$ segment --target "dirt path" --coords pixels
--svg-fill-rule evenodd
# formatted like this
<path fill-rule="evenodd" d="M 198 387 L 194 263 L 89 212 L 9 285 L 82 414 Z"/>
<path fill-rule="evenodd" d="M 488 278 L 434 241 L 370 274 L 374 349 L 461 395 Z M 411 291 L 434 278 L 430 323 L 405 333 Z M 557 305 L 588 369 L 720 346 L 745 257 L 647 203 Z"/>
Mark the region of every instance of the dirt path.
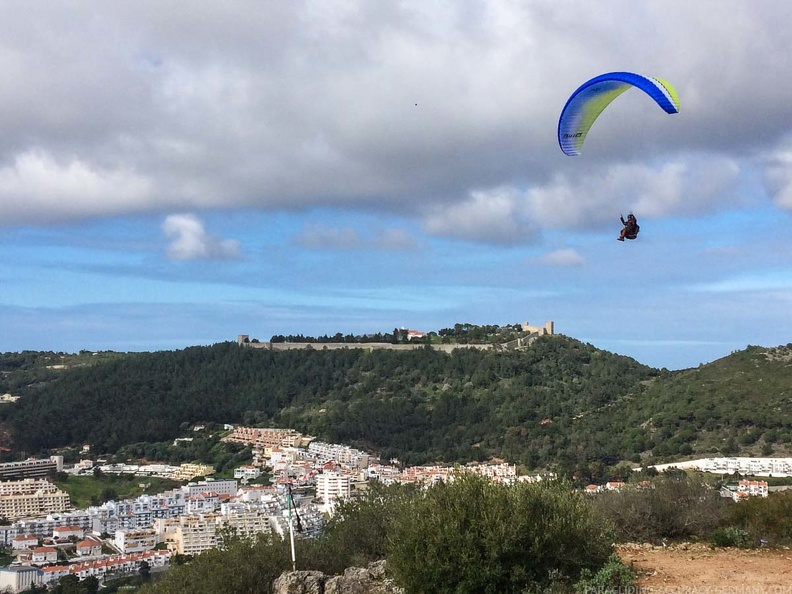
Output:
<path fill-rule="evenodd" d="M 694 544 L 675 545 L 666 548 L 640 544 L 622 546 L 616 550 L 625 563 L 634 567 L 638 572 L 637 586 L 647 594 L 792 594 L 792 549 L 711 549 L 708 545 Z"/>

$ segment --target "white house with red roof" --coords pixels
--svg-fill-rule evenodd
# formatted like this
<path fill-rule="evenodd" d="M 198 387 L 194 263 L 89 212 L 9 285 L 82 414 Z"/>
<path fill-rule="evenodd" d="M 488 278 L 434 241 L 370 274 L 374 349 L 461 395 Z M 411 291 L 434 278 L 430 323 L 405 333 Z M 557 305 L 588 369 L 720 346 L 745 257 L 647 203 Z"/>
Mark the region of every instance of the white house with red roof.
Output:
<path fill-rule="evenodd" d="M 406 334 L 408 342 L 409 341 L 426 337 L 426 333 L 418 330 L 408 329 Z"/>
<path fill-rule="evenodd" d="M 71 538 L 82 539 L 84 535 L 84 531 L 81 527 L 77 526 L 61 526 L 53 529 L 53 538 L 56 540 L 68 539 Z"/>
<path fill-rule="evenodd" d="M 259 477 L 262 473 L 261 469 L 255 466 L 249 465 L 244 465 L 239 467 L 234 470 L 234 478 L 237 479 L 250 480 L 254 480 Z"/>
<path fill-rule="evenodd" d="M 58 550 L 54 547 L 49 547 L 43 546 L 41 547 L 36 547 L 32 549 L 31 562 L 34 564 L 56 563 L 58 559 Z"/>
<path fill-rule="evenodd" d="M 769 489 L 767 481 L 744 480 L 740 480 L 737 487 L 737 493 L 744 493 L 749 496 L 756 496 L 767 497 L 769 493 Z"/>
<path fill-rule="evenodd" d="M 79 557 L 98 556 L 102 553 L 102 544 L 96 540 L 89 538 L 76 542 L 76 552 Z"/>
<path fill-rule="evenodd" d="M 31 549 L 39 545 L 39 541 L 37 537 L 33 535 L 22 535 L 12 538 L 11 545 L 14 550 L 27 549 Z"/>
<path fill-rule="evenodd" d="M 70 574 L 70 565 L 50 565 L 40 568 L 42 575 L 41 580 L 43 584 L 53 583 Z"/>

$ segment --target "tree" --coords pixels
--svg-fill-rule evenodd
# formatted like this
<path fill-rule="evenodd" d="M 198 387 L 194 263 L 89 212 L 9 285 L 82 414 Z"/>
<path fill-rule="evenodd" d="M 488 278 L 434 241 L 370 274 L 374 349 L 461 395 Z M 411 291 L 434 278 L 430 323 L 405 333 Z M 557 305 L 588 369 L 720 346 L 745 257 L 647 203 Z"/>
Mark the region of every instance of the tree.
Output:
<path fill-rule="evenodd" d="M 146 560 L 142 560 L 140 564 L 138 572 L 143 582 L 146 582 L 150 580 L 150 564 Z"/>
<path fill-rule="evenodd" d="M 569 484 L 561 482 L 507 485 L 497 484 L 484 477 L 466 473 L 459 475 L 451 482 L 433 487 L 403 510 L 391 526 L 388 537 L 388 567 L 407 594 L 417 594 L 422 592 L 472 594 L 533 591 L 551 587 L 555 579 L 577 581 L 585 570 L 595 574 L 606 562 L 613 551 L 613 529 L 595 513 L 582 494 L 573 492 Z"/>

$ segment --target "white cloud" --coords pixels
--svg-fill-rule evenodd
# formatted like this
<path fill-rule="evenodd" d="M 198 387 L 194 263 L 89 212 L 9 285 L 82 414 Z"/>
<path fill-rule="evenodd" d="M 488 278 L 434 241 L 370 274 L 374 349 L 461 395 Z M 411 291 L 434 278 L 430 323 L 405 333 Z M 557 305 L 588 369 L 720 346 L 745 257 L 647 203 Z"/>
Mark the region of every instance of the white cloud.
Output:
<path fill-rule="evenodd" d="M 775 204 L 783 209 L 792 210 L 792 145 L 779 150 L 768 159 L 766 164 L 764 173 L 766 186 Z"/>
<path fill-rule="evenodd" d="M 370 231 L 364 236 L 351 227 L 334 227 L 319 223 L 305 226 L 294 238 L 295 242 L 306 248 L 320 250 L 341 250 L 364 249 L 392 250 L 396 251 L 416 249 L 419 245 L 417 241 L 403 229 L 393 228 Z"/>
<path fill-rule="evenodd" d="M 295 238 L 298 244 L 311 249 L 325 250 L 328 249 L 355 249 L 361 247 L 362 243 L 361 237 L 355 230 L 350 227 L 340 228 L 331 227 L 321 224 L 312 224 L 305 227 Z"/>
<path fill-rule="evenodd" d="M 74 157 L 60 161 L 44 151 L 32 150 L 15 156 L 12 163 L 0 169 L 0 200 L 3 204 L 5 218 L 22 222 L 48 222 L 61 219 L 106 216 L 141 210 L 151 205 L 151 188 L 148 180 L 127 169 L 101 169 Z"/>
<path fill-rule="evenodd" d="M 651 216 L 718 208 L 723 186 L 706 188 L 711 180 L 729 183 L 744 172 L 741 161 L 774 145 L 789 132 L 788 101 L 792 88 L 783 57 L 792 52 L 792 40 L 783 25 L 792 15 L 792 6 L 782 0 L 747 6 L 738 0 L 669 0 L 658 5 L 609 0 L 607 12 L 587 3 L 516 3 L 506 0 L 390 3 L 309 1 L 286 7 L 276 2 L 195 3 L 189 15 L 154 0 L 134 4 L 76 2 L 66 7 L 19 2 L 0 24 L 0 75 L 13 82 L 0 97 L 0 192 L 6 224 L 156 211 L 246 207 L 287 210 L 316 206 L 373 210 L 423 218 L 430 233 L 479 241 L 521 242 L 525 224 L 583 227 L 610 217 L 614 201 L 627 203 Z M 671 80 L 680 92 L 682 109 L 678 116 L 666 116 L 642 93 L 626 93 L 594 124 L 583 158 L 569 159 L 562 156 L 554 139 L 558 115 L 568 95 L 585 79 L 609 69 L 636 70 Z M 473 197 L 480 192 L 499 194 L 498 188 L 512 188 L 529 202 L 487 210 Z M 30 158 L 45 166 L 46 184 L 30 170 Z M 473 212 L 485 215 L 478 225 L 467 225 Z M 635 162 L 662 163 L 642 170 Z M 614 25 L 613 13 L 629 26 Z M 451 229 L 445 218 L 460 218 Z M 780 192 L 781 206 L 792 201 Z"/>
<path fill-rule="evenodd" d="M 515 190 L 507 188 L 497 188 L 489 191 L 473 191 L 465 201 L 455 204 L 429 208 L 423 219 L 423 227 L 426 232 L 432 235 L 496 244 L 513 245 L 531 242 L 535 239 L 537 228 L 528 222 L 523 211 L 522 196 Z"/>
<path fill-rule="evenodd" d="M 205 230 L 203 222 L 193 214 L 175 214 L 167 216 L 163 223 L 162 228 L 165 234 L 171 241 L 167 248 L 168 257 L 175 260 L 223 259 L 235 259 L 241 256 L 239 241 L 228 239 L 219 239 L 211 235 Z"/>
<path fill-rule="evenodd" d="M 563 267 L 572 266 L 579 266 L 585 263 L 584 259 L 574 248 L 565 248 L 548 253 L 538 258 L 539 262 L 546 265 Z"/>
<path fill-rule="evenodd" d="M 412 250 L 420 247 L 419 242 L 404 229 L 393 228 L 384 230 L 375 240 L 375 245 L 381 249 L 398 251 L 405 250 Z"/>
<path fill-rule="evenodd" d="M 739 174 L 739 167 L 733 159 L 689 157 L 653 165 L 631 164 L 616 164 L 592 170 L 588 167 L 573 174 L 557 175 L 545 185 L 538 185 L 525 192 L 526 208 L 535 222 L 558 228 L 577 228 L 596 227 L 603 223 L 610 223 L 620 215 L 633 210 L 639 217 L 656 218 L 675 215 L 688 216 L 715 211 L 720 207 L 743 200 L 733 189 Z"/>
<path fill-rule="evenodd" d="M 776 291 L 784 293 L 789 297 L 792 286 L 792 273 L 785 270 L 777 270 L 773 271 L 760 271 L 750 274 L 726 278 L 712 282 L 695 284 L 689 288 L 692 292 L 713 293 L 767 292 Z"/>

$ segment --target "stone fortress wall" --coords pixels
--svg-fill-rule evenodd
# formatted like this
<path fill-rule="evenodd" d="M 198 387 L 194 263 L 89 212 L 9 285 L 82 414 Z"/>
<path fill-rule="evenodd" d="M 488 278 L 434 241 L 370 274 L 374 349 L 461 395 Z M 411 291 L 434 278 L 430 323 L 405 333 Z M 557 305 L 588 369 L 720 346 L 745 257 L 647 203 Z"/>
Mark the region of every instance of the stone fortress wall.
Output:
<path fill-rule="evenodd" d="M 554 334 L 554 321 L 548 321 L 542 326 L 532 326 L 527 322 L 522 324 L 522 331 L 530 335 L 502 345 L 496 345 L 487 343 L 465 344 L 434 344 L 428 345 L 422 342 L 392 343 L 375 342 L 355 343 L 314 342 L 310 343 L 284 342 L 251 342 L 248 335 L 241 334 L 236 337 L 238 345 L 248 348 L 266 349 L 273 351 L 278 351 L 306 349 L 323 350 L 355 349 L 378 350 L 403 350 L 407 351 L 425 348 L 429 346 L 434 350 L 451 353 L 455 349 L 473 348 L 483 350 L 518 348 L 522 346 L 527 346 L 539 336 Z"/>

